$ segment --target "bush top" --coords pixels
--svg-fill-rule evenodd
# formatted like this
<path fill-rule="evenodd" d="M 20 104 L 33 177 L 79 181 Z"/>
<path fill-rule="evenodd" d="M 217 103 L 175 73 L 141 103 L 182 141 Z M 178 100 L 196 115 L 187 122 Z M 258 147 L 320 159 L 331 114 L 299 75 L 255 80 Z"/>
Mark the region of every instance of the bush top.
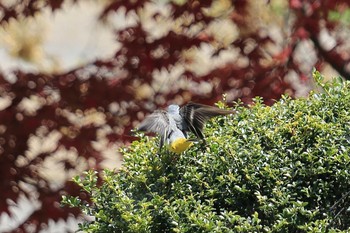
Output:
<path fill-rule="evenodd" d="M 350 160 L 350 127 L 349 123 L 350 95 L 350 83 L 337 79 L 330 83 L 322 84 L 322 76 L 315 70 L 314 77 L 322 91 L 310 93 L 309 97 L 294 100 L 286 96 L 270 107 L 265 106 L 260 98 L 256 98 L 254 104 L 247 109 L 238 102 L 235 108 L 237 114 L 212 119 L 206 126 L 205 135 L 208 143 L 204 147 L 197 144 L 179 156 L 167 151 L 158 154 L 157 139 L 143 136 L 138 141 L 134 141 L 129 148 L 124 148 L 124 167 L 119 172 L 105 171 L 102 184 L 97 186 L 97 175 L 89 171 L 83 179 L 77 177 L 76 181 L 91 195 L 91 204 L 82 203 L 78 197 L 64 198 L 66 203 L 82 208 L 87 214 L 95 217 L 93 221 L 82 224 L 81 229 L 90 232 L 305 232 L 346 231 L 350 226 L 349 220 Z"/>

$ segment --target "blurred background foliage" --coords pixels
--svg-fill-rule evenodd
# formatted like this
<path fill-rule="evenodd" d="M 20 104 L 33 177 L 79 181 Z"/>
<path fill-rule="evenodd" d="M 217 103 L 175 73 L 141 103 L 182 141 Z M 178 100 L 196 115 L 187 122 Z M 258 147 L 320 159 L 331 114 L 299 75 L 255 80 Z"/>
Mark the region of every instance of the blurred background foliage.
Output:
<path fill-rule="evenodd" d="M 265 104 L 271 105 L 285 93 L 294 97 L 305 96 L 312 88 L 311 71 L 314 66 L 326 76 L 341 76 L 345 79 L 350 79 L 349 2 L 345 0 L 326 1 L 282 0 L 259 1 L 247 0 L 192 0 L 188 1 L 174 0 L 97 1 L 39 0 L 14 1 L 4 0 L 0 3 L 0 60 L 0 171 L 2 179 L 0 197 L 1 226 L 3 231 L 26 232 L 38 232 L 49 228 L 53 223 L 81 216 L 77 209 L 62 208 L 59 204 L 62 195 L 79 195 L 83 199 L 89 198 L 71 181 L 71 177 L 91 168 L 99 170 L 106 167 L 119 169 L 122 159 L 117 149 L 133 140 L 130 131 L 149 112 L 172 103 L 182 104 L 191 101 L 212 104 L 221 99 L 224 93 L 229 104 L 239 98 L 248 105 L 255 96 L 263 97 Z M 73 17 L 61 22 L 59 30 L 52 31 L 50 21 L 62 19 L 74 7 Z M 29 200 L 30 205 L 22 208 L 30 210 L 25 213 L 16 213 L 22 200 Z M 85 40 L 92 45 L 99 40 L 98 46 L 84 49 Z M 74 59 L 71 55 L 75 53 L 80 48 L 80 57 Z M 74 18 L 84 19 L 75 24 L 70 22 Z M 10 225 L 3 225 L 11 219 L 17 220 Z M 74 227 L 66 227 L 66 231 L 74 231 Z M 83 18 L 90 13 L 91 18 Z"/>

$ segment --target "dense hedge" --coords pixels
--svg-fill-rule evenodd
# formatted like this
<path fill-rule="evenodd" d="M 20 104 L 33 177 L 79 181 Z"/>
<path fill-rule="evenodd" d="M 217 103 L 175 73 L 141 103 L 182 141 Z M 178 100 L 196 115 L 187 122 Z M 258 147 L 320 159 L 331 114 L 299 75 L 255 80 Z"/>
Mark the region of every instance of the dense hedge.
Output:
<path fill-rule="evenodd" d="M 97 177 L 93 171 L 87 172 L 85 177 L 74 179 L 92 196 L 92 204 L 82 203 L 78 197 L 64 197 L 64 202 L 74 206 L 78 206 L 87 214 L 94 217 L 94 221 L 87 221 L 80 226 L 85 232 L 328 232 L 342 232 L 350 229 L 350 157 L 350 83 L 336 78 L 332 83 L 322 84 L 320 74 L 315 71 L 314 75 L 321 88 L 320 93 L 311 93 L 309 97 L 295 100 L 285 97 L 271 107 L 263 106 L 261 99 L 257 98 L 254 105 L 249 108 L 236 105 L 237 114 L 212 120 L 206 126 L 205 133 L 208 145 L 204 147 L 197 145 L 179 156 L 166 151 L 158 155 L 157 138 L 142 137 L 128 148 L 123 149 L 124 157 L 124 167 L 120 172 L 105 171 L 101 185 L 96 185 Z"/>

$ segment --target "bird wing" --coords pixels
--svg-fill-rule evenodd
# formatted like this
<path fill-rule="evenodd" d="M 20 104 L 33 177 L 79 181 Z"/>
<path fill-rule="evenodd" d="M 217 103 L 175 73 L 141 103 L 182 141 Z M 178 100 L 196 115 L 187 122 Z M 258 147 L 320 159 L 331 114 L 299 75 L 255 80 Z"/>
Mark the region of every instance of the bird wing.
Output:
<path fill-rule="evenodd" d="M 202 131 L 205 124 L 210 118 L 221 115 L 226 115 L 234 112 L 235 111 L 226 110 L 211 106 L 197 103 L 190 102 L 182 107 L 180 110 L 180 114 L 183 118 L 189 130 L 197 136 L 195 137 L 201 138 L 199 139 L 204 139 L 204 136 Z"/>
<path fill-rule="evenodd" d="M 160 148 L 163 146 L 166 139 L 166 136 L 169 131 L 169 119 L 166 111 L 160 110 L 156 110 L 156 111 L 146 117 L 140 124 L 137 129 L 140 131 L 151 132 L 159 134 L 161 136 L 160 147 Z"/>

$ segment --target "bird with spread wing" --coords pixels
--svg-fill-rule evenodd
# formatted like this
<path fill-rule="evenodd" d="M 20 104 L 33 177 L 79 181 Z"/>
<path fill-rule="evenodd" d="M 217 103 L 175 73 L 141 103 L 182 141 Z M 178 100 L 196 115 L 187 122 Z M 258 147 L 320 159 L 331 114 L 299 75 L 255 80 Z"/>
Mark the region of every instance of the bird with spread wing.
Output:
<path fill-rule="evenodd" d="M 190 102 L 180 108 L 178 105 L 172 105 L 168 106 L 167 110 L 157 110 L 147 116 L 140 124 L 138 128 L 139 131 L 143 131 L 156 133 L 160 135 L 160 149 L 165 145 L 167 145 L 170 151 L 177 153 L 181 153 L 190 147 L 193 143 L 194 139 L 188 139 L 188 132 L 192 132 L 196 138 L 205 142 L 203 131 L 205 123 L 212 117 L 234 113 L 234 111 L 221 109 L 219 108 L 202 104 Z"/>

